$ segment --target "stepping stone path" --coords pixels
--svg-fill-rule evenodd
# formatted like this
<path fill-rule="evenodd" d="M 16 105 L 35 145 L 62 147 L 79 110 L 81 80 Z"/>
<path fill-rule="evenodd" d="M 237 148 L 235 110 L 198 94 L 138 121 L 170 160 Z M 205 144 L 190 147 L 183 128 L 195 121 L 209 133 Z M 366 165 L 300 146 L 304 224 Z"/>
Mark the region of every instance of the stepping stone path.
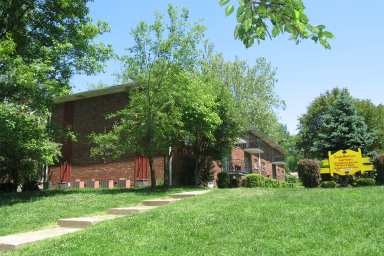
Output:
<path fill-rule="evenodd" d="M 132 214 L 142 213 L 161 206 L 176 202 L 184 198 L 192 197 L 207 193 L 210 190 L 204 190 L 200 191 L 195 191 L 178 193 L 170 195 L 170 197 L 155 199 L 144 200 L 141 204 L 132 207 L 112 208 L 108 210 L 108 214 L 95 216 L 72 218 L 58 219 L 58 226 L 42 229 L 41 230 L 3 236 L 0 236 L 0 251 L 5 251 L 15 249 L 21 246 L 35 242 L 79 231 L 89 226 L 105 221 Z"/>
<path fill-rule="evenodd" d="M 208 192 L 208 190 L 200 190 L 202 191 L 197 191 L 183 192 L 170 195 L 173 198 L 181 199 L 184 198 L 192 197 L 204 194 Z"/>
<path fill-rule="evenodd" d="M 23 245 L 38 241 L 59 236 L 66 234 L 75 232 L 81 230 L 77 228 L 52 227 L 54 228 L 48 228 L 37 231 L 28 232 L 24 233 L 9 235 L 0 237 L 0 250 L 11 250 Z"/>
<path fill-rule="evenodd" d="M 151 206 L 142 206 L 138 205 L 140 206 L 129 207 L 119 208 L 113 208 L 109 209 L 108 213 L 110 214 L 121 215 L 126 215 L 130 214 L 141 213 L 152 209 L 157 207 Z"/>
<path fill-rule="evenodd" d="M 143 201 L 142 204 L 145 206 L 160 206 L 176 202 L 180 200 L 181 199 L 171 198 L 162 198 L 158 199 L 151 199 Z"/>
<path fill-rule="evenodd" d="M 121 216 L 113 215 L 98 215 L 97 216 L 83 217 L 73 218 L 59 219 L 57 224 L 61 227 L 72 228 L 85 228 L 103 221 L 114 219 Z"/>

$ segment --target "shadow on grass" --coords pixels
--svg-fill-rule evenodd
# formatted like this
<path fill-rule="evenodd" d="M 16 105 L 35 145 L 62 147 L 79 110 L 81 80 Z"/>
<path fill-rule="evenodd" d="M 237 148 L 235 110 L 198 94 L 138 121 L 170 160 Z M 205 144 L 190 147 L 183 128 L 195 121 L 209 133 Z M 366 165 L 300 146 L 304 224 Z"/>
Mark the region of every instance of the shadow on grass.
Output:
<path fill-rule="evenodd" d="M 160 196 L 170 191 L 175 192 L 181 191 L 187 189 L 191 189 L 194 187 L 172 187 L 158 186 L 155 192 L 151 191 L 150 187 L 141 188 L 121 189 L 79 189 L 57 190 L 49 190 L 30 192 L 20 192 L 4 193 L 0 192 L 0 207 L 4 206 L 8 206 L 19 203 L 28 202 L 32 202 L 38 200 L 42 198 L 60 195 L 83 194 L 110 194 L 133 193 L 139 195 L 149 195 L 158 194 Z"/>

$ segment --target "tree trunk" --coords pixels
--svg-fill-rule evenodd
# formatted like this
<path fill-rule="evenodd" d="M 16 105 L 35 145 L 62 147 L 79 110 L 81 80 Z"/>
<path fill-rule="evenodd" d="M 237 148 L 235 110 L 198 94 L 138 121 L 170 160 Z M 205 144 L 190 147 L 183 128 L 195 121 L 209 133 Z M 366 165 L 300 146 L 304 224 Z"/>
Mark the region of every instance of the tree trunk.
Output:
<path fill-rule="evenodd" d="M 156 191 L 156 176 L 155 171 L 153 167 L 153 157 L 149 157 L 149 163 L 151 178 L 151 191 L 154 192 Z"/>

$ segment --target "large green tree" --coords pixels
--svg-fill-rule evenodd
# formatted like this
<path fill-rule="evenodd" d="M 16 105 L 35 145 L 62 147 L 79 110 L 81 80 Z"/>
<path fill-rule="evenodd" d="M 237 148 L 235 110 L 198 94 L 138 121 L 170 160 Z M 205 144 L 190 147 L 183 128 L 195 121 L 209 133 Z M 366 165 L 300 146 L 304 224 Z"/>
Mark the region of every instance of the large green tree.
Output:
<path fill-rule="evenodd" d="M 241 134 L 241 130 L 239 114 L 237 110 L 235 100 L 229 89 L 217 75 L 214 71 L 214 66 L 212 66 L 212 59 L 208 58 L 203 61 L 203 69 L 196 73 L 190 86 L 190 91 L 188 99 L 182 107 L 182 117 L 186 138 L 187 144 L 182 146 L 189 146 L 192 150 L 195 161 L 194 176 L 196 185 L 209 181 L 211 168 L 212 160 L 217 159 L 221 159 L 229 155 L 234 143 Z"/>
<path fill-rule="evenodd" d="M 122 57 L 124 68 L 121 78 L 123 82 L 135 81 L 136 89 L 130 91 L 130 101 L 129 106 L 117 114 L 118 123 L 110 134 L 125 137 L 124 142 L 116 153 L 121 154 L 132 152 L 143 155 L 149 159 L 152 189 L 156 190 L 156 177 L 153 162 L 155 156 L 165 155 L 169 148 L 183 133 L 183 126 L 180 105 L 189 100 L 188 87 L 192 78 L 188 75 L 193 73 L 197 66 L 200 54 L 199 50 L 203 37 L 204 27 L 198 24 L 192 24 L 189 20 L 188 10 L 184 9 L 180 12 L 169 4 L 167 21 L 162 15 L 157 14 L 153 23 L 140 22 L 138 26 L 132 30 L 131 34 L 134 40 L 134 45 L 128 49 L 128 54 Z"/>
<path fill-rule="evenodd" d="M 298 146 L 302 153 L 306 157 L 326 157 L 328 151 L 333 151 L 342 149 L 355 148 L 361 147 L 366 152 L 372 145 L 375 139 L 373 134 L 369 132 L 368 128 L 362 116 L 358 114 L 352 98 L 347 89 L 340 89 L 336 88 L 315 99 L 309 107 L 307 113 L 303 115 L 300 119 L 298 139 Z"/>
<path fill-rule="evenodd" d="M 237 24 L 234 32 L 235 38 L 240 39 L 247 48 L 252 46 L 255 42 L 259 43 L 267 38 L 271 39 L 276 37 L 281 34 L 286 33 L 290 35 L 291 39 L 298 43 L 304 39 L 310 39 L 319 43 L 326 48 L 330 48 L 329 40 L 333 38 L 333 34 L 325 29 L 325 25 L 315 25 L 311 24 L 308 17 L 305 12 L 305 7 L 302 0 L 238 0 L 237 5 L 229 0 L 219 0 L 220 5 L 225 6 L 225 11 L 226 15 L 231 15 L 236 9 L 236 16 Z"/>
<path fill-rule="evenodd" d="M 0 158 L 9 160 L 2 162 L 2 179 L 8 182 L 20 182 L 20 174 L 29 179 L 37 177 L 29 174 L 38 172 L 42 165 L 53 163 L 47 159 L 54 159 L 59 153 L 58 147 L 52 147 L 53 143 L 49 140 L 48 123 L 50 107 L 55 96 L 67 94 L 70 92 L 69 79 L 76 73 L 92 74 L 101 70 L 103 61 L 111 56 L 111 48 L 101 43 L 96 43 L 92 40 L 98 35 L 108 30 L 108 26 L 104 23 L 92 23 L 87 5 L 89 1 L 85 0 L 5 0 L 0 2 L 0 106 L 7 124 L 1 134 L 1 147 Z M 21 168 L 20 162 L 24 159 L 31 159 L 37 163 L 29 166 L 39 169 Z M 13 175 L 15 166 L 18 166 L 17 175 Z M 20 116 L 8 114 L 21 111 Z M 26 145 L 33 150 L 21 150 Z M 38 151 L 38 149 L 49 148 L 53 150 Z M 13 138 L 12 142 L 7 138 Z M 24 141 L 28 138 L 29 142 Z"/>
<path fill-rule="evenodd" d="M 237 59 L 233 61 L 225 61 L 221 55 L 207 54 L 211 55 L 208 68 L 212 74 L 216 74 L 216 79 L 219 81 L 231 92 L 238 117 L 238 121 L 242 131 L 253 129 L 260 131 L 276 140 L 280 142 L 284 139 L 286 134 L 283 126 L 278 122 L 278 118 L 276 114 L 276 109 L 282 108 L 286 105 L 277 95 L 275 91 L 275 84 L 277 80 L 275 70 L 265 58 L 261 58 L 257 59 L 255 65 L 251 65 L 244 61 Z"/>

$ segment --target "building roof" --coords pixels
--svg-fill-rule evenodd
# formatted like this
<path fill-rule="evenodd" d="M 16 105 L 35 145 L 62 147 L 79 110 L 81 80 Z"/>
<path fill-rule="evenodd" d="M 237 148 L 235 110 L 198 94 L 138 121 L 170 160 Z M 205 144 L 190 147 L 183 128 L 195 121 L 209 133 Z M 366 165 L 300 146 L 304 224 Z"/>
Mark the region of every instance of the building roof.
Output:
<path fill-rule="evenodd" d="M 65 96 L 55 98 L 54 101 L 55 104 L 80 100 L 88 98 L 96 97 L 106 95 L 113 94 L 126 91 L 136 85 L 136 83 L 134 82 L 130 82 L 124 84 L 112 86 L 104 88 L 86 91 L 72 94 Z"/>
<path fill-rule="evenodd" d="M 278 151 L 282 154 L 284 154 L 286 153 L 283 147 L 282 147 L 278 144 L 275 141 L 265 134 L 256 130 L 250 130 L 249 132 L 255 136 L 256 136 L 262 140 L 266 143 L 271 147 Z"/>

